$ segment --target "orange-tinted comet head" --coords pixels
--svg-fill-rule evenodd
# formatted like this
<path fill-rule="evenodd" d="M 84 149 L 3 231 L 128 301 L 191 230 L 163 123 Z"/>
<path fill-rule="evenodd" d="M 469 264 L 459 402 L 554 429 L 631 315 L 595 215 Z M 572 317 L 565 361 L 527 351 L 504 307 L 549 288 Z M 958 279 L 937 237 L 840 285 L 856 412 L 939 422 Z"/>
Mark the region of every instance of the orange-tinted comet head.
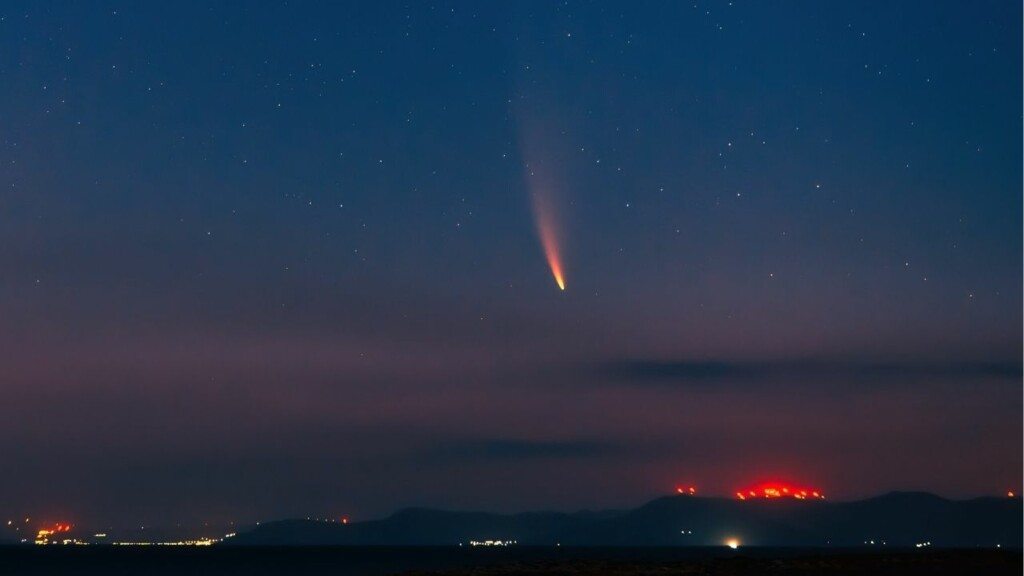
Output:
<path fill-rule="evenodd" d="M 550 269 L 556 283 L 561 290 L 565 291 L 565 280 L 558 239 L 555 226 L 555 220 L 550 207 L 545 198 L 535 193 L 533 203 L 534 215 L 541 244 Z"/>
<path fill-rule="evenodd" d="M 553 266 L 553 272 L 554 278 L 557 284 L 561 290 L 565 291 L 565 286 L 564 279 L 562 278 L 560 270 Z"/>
<path fill-rule="evenodd" d="M 558 131 L 553 127 L 557 122 L 557 118 L 549 118 L 540 111 L 533 109 L 528 110 L 518 109 L 517 112 L 523 161 L 524 181 L 528 193 L 535 227 L 540 245 L 556 285 L 564 292 L 566 285 L 564 250 L 565 230 L 559 209 L 561 205 L 559 192 L 565 190 L 564 179 L 560 177 L 567 163 L 565 152 L 568 148 L 558 144 Z"/>
<path fill-rule="evenodd" d="M 565 284 L 562 267 L 558 251 L 557 246 L 552 240 L 543 240 L 545 255 L 552 273 L 554 279 L 559 288 L 564 291 L 565 289 Z"/>

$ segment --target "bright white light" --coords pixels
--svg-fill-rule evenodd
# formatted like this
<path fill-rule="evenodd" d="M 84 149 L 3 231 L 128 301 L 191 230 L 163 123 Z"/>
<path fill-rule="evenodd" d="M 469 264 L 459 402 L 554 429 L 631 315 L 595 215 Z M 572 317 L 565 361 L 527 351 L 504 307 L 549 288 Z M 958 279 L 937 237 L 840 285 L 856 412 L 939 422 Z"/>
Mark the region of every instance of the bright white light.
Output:
<path fill-rule="evenodd" d="M 726 546 L 732 549 L 736 549 L 739 547 L 740 543 L 738 539 L 730 539 L 725 542 Z"/>

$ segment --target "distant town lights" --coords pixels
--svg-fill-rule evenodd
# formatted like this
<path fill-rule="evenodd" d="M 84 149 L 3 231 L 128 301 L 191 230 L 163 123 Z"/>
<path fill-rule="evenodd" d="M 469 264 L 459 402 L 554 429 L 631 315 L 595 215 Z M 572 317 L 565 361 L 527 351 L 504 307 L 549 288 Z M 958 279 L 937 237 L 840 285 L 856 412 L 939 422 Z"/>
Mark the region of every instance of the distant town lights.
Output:
<path fill-rule="evenodd" d="M 469 545 L 474 547 L 478 546 L 491 547 L 496 546 L 501 547 L 505 547 L 517 544 L 517 540 L 484 540 L 480 541 L 474 540 L 470 540 Z"/>

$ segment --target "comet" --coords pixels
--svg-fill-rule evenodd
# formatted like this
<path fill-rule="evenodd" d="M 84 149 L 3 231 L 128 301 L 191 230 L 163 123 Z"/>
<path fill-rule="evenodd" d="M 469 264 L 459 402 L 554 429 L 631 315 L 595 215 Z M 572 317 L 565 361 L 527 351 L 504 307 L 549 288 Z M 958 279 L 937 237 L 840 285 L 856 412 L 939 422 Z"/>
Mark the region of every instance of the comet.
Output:
<path fill-rule="evenodd" d="M 555 128 L 558 123 L 556 114 L 546 114 L 535 106 L 524 108 L 524 103 L 514 109 L 519 129 L 519 144 L 523 161 L 524 181 L 529 197 L 536 233 L 545 258 L 555 283 L 561 292 L 567 289 L 564 261 L 564 224 L 558 209 L 562 206 L 560 194 L 565 192 L 564 174 L 569 163 L 565 153 L 572 148 L 560 143 L 560 131 Z"/>
<path fill-rule="evenodd" d="M 535 192 L 532 196 L 532 207 L 537 231 L 544 254 L 556 284 L 562 292 L 566 288 L 557 232 L 553 211 L 546 197 L 540 192 Z"/>

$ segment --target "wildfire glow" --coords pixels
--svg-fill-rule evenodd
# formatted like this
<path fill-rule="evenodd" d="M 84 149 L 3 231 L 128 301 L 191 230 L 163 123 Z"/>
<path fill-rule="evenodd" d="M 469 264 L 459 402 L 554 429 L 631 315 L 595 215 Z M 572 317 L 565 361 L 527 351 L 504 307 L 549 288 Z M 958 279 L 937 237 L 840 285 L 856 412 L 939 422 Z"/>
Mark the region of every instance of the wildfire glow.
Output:
<path fill-rule="evenodd" d="M 818 489 L 798 487 L 779 483 L 766 483 L 760 485 L 736 492 L 737 498 L 741 500 L 760 498 L 770 499 L 777 498 L 792 498 L 801 500 L 808 499 L 825 499 L 825 495 Z"/>
<path fill-rule="evenodd" d="M 50 528 L 45 528 L 38 530 L 35 541 L 35 544 L 49 544 L 51 538 L 56 538 L 59 534 L 69 532 L 72 528 L 70 524 L 57 523 Z"/>

